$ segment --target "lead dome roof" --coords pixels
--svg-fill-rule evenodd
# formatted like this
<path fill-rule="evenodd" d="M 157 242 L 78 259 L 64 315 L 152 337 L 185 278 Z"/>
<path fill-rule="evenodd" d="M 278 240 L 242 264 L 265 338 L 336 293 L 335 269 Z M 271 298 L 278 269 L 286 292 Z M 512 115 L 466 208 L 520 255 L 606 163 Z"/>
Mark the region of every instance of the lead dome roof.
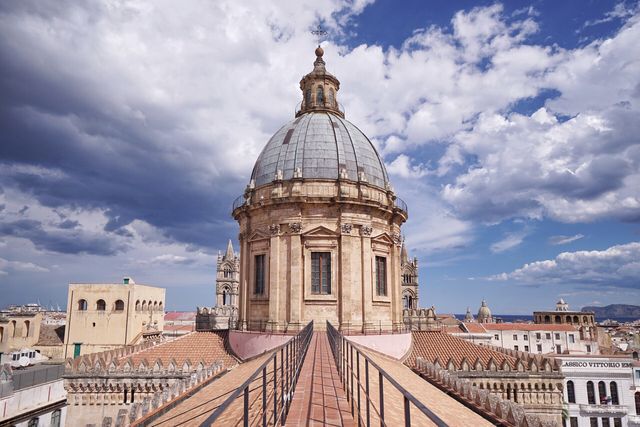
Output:
<path fill-rule="evenodd" d="M 256 161 L 251 178 L 256 187 L 270 183 L 278 178 L 286 181 L 294 178 L 311 179 L 346 179 L 354 181 L 364 181 L 383 189 L 388 188 L 388 176 L 383 162 L 369 139 L 355 126 L 348 121 L 334 114 L 327 112 L 309 112 L 284 125 L 269 141 Z"/>

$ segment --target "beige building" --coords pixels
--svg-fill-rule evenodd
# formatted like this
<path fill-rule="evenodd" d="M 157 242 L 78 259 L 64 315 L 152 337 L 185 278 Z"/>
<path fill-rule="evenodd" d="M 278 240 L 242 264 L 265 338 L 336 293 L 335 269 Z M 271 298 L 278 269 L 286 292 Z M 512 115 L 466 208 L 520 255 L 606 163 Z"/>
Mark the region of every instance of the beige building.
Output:
<path fill-rule="evenodd" d="M 37 342 L 39 338 L 42 319 L 42 312 L 22 312 L 16 311 L 14 312 L 6 312 L 0 313 L 0 354 L 8 354 L 14 351 L 26 348 L 32 348 Z"/>
<path fill-rule="evenodd" d="M 594 341 L 598 339 L 598 333 L 595 321 L 595 316 L 594 312 L 586 312 L 569 310 L 568 304 L 561 298 L 556 304 L 556 311 L 536 311 L 533 313 L 534 323 L 541 324 L 567 324 L 575 326 L 580 331 L 580 340 L 590 340 Z"/>
<path fill-rule="evenodd" d="M 402 287 L 403 309 L 415 310 L 419 308 L 418 281 L 418 260 L 415 256 L 413 259 L 409 258 L 407 249 L 403 242 L 401 249 L 401 277 Z"/>
<path fill-rule="evenodd" d="M 125 278 L 122 284 L 69 284 L 64 357 L 75 357 L 86 354 L 104 351 L 123 346 L 136 344 L 144 340 L 155 339 L 161 335 L 164 323 L 165 289 L 151 286 L 135 284 L 131 278 Z"/>
<path fill-rule="evenodd" d="M 296 330 L 313 320 L 316 328 L 323 329 L 327 319 L 338 327 L 354 330 L 373 328 L 400 328 L 402 324 L 402 285 L 400 279 L 401 226 L 407 219 L 407 206 L 394 194 L 383 162 L 370 141 L 358 128 L 346 120 L 337 99 L 339 80 L 326 71 L 322 48 L 318 47 L 313 71 L 300 80 L 303 100 L 294 120 L 286 124 L 270 139 L 257 160 L 244 195 L 234 203 L 233 215 L 240 225 L 240 291 L 239 318 L 241 327 L 271 331 Z"/>

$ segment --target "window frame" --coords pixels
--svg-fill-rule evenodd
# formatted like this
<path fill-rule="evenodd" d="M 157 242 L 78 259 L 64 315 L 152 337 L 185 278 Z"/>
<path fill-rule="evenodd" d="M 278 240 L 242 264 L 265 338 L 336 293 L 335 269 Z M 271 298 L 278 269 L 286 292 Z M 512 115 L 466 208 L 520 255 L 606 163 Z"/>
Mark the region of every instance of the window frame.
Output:
<path fill-rule="evenodd" d="M 376 297 L 389 298 L 388 279 L 389 270 L 387 262 L 387 257 L 385 256 L 374 254 L 374 277 L 375 293 Z M 383 270 L 382 275 L 379 270 L 382 265 L 384 268 L 384 272 Z"/>
<path fill-rule="evenodd" d="M 266 285 L 268 281 L 267 276 L 268 269 L 267 262 L 268 258 L 267 253 L 254 253 L 252 258 L 253 268 L 252 287 L 251 296 L 263 298 L 267 297 L 267 287 Z M 259 284 L 259 278 L 260 282 L 260 287 Z"/>
<path fill-rule="evenodd" d="M 311 251 L 311 291 L 312 295 L 332 295 L 332 259 L 331 252 L 327 251 Z M 316 284 L 314 278 L 316 261 L 317 263 L 317 278 L 318 282 Z"/>

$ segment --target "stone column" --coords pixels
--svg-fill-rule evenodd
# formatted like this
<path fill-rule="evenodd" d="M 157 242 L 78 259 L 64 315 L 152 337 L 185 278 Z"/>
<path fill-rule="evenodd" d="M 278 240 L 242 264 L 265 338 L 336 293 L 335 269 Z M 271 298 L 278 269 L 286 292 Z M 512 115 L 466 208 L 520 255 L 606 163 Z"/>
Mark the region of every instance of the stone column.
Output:
<path fill-rule="evenodd" d="M 401 297 L 402 299 L 402 291 L 400 281 L 401 274 L 400 261 L 400 254 L 402 241 L 399 232 L 393 233 L 394 244 L 391 249 L 391 285 L 390 289 L 391 308 L 390 312 L 392 327 L 394 328 L 402 326 L 402 314 L 401 310 L 402 304 Z"/>
<path fill-rule="evenodd" d="M 290 306 L 288 319 L 293 328 L 300 328 L 302 321 L 302 312 L 301 314 L 303 299 L 303 253 L 300 234 L 302 226 L 300 222 L 289 223 L 290 237 L 290 251 L 289 255 L 290 277 L 288 292 L 290 299 Z"/>
<path fill-rule="evenodd" d="M 267 330 L 276 331 L 280 328 L 282 319 L 280 316 L 280 306 L 282 303 L 280 300 L 280 276 L 279 272 L 280 256 L 280 225 L 276 224 L 272 224 L 269 228 L 271 235 L 269 253 L 269 316 L 267 324 Z"/>
<path fill-rule="evenodd" d="M 361 282 L 362 305 L 363 315 L 363 330 L 369 330 L 375 327 L 371 319 L 373 311 L 373 301 L 372 265 L 372 259 L 373 259 L 371 239 L 372 227 L 370 226 L 360 226 L 361 252 L 360 266 L 361 272 L 360 278 Z"/>
<path fill-rule="evenodd" d="M 347 330 L 353 330 L 360 321 L 361 317 L 360 313 L 361 309 L 359 302 L 354 294 L 355 285 L 353 281 L 351 259 L 353 252 L 352 243 L 350 234 L 352 230 L 352 224 L 343 223 L 340 227 L 341 235 L 338 257 L 339 262 L 339 266 L 334 266 L 339 270 L 338 279 L 338 291 L 337 295 L 338 299 L 337 303 L 338 320 L 341 328 Z"/>
<path fill-rule="evenodd" d="M 239 282 L 239 298 L 240 296 L 238 307 L 239 323 L 238 327 L 242 330 L 247 330 L 247 304 L 249 291 L 248 288 L 248 280 L 250 260 L 249 259 L 248 243 L 245 237 L 247 233 L 240 233 L 239 238 L 240 242 L 241 264 Z"/>

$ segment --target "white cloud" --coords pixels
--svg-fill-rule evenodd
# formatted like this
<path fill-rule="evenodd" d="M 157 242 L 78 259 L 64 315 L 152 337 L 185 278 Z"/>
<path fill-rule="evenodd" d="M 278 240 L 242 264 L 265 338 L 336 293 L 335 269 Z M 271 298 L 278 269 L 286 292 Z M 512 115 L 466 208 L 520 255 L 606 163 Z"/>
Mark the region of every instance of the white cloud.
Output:
<path fill-rule="evenodd" d="M 492 244 L 489 249 L 494 253 L 500 253 L 510 249 L 512 249 L 520 245 L 528 234 L 527 232 L 512 232 L 514 233 L 509 233 L 501 240 Z"/>
<path fill-rule="evenodd" d="M 554 284 L 565 285 L 574 284 L 595 287 L 640 288 L 640 246 L 640 242 L 632 242 L 626 244 L 616 245 L 604 250 L 565 252 L 561 253 L 553 259 L 531 262 L 518 269 L 489 277 L 490 280 L 503 281 L 509 281 L 527 284 Z"/>
<path fill-rule="evenodd" d="M 49 269 L 31 262 L 18 261 L 14 261 L 3 258 L 0 257 L 0 275 L 8 275 L 10 271 L 25 272 L 49 272 Z"/>
<path fill-rule="evenodd" d="M 548 242 L 553 245 L 562 245 L 570 243 L 578 240 L 584 238 L 584 234 L 575 234 L 577 235 L 570 236 L 562 235 L 558 235 L 549 237 Z"/>

